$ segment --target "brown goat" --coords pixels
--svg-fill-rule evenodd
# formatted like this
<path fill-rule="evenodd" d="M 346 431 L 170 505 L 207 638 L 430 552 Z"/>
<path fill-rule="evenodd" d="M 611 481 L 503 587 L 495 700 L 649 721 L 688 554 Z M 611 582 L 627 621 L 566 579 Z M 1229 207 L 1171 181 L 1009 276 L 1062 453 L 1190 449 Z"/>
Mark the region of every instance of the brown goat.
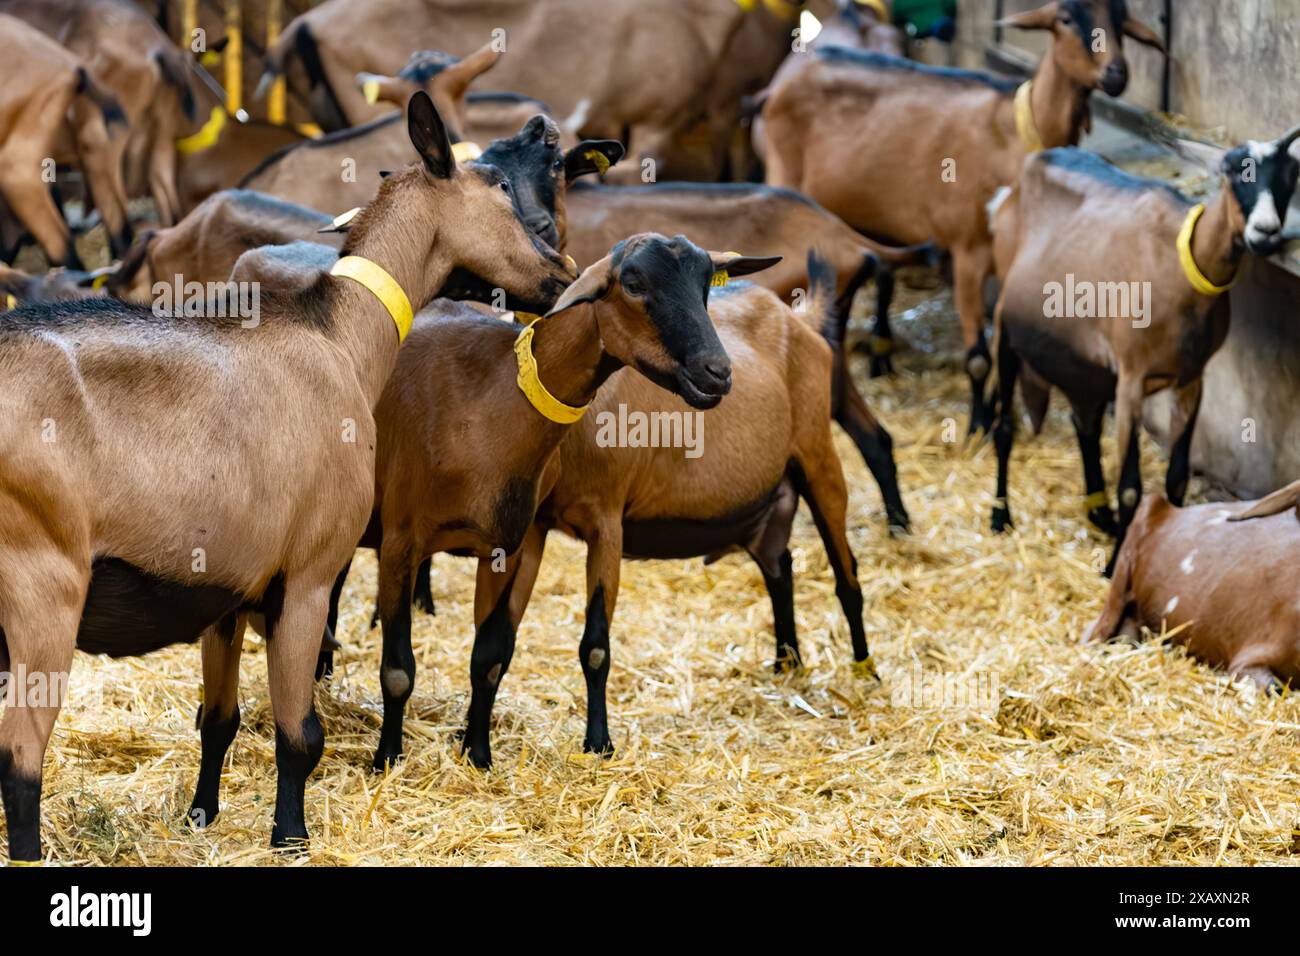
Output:
<path fill-rule="evenodd" d="M 594 8 L 588 0 L 497 0 L 489 5 L 458 0 L 328 0 L 293 21 L 269 52 L 266 80 L 284 72 L 290 58 L 301 61 L 313 86 L 304 94 L 319 107 L 317 122 L 328 131 L 348 127 L 375 115 L 352 82 L 359 72 L 394 74 L 411 48 L 433 47 L 464 56 L 500 30 L 506 31 L 506 49 L 491 81 L 496 88 L 521 92 L 550 104 L 565 119 L 564 128 L 575 137 L 622 138 L 627 130 L 630 155 L 656 160 L 661 176 L 672 173 L 663 160 L 676 133 L 704 113 L 704 101 L 729 42 L 748 17 L 767 17 L 767 11 L 749 13 L 733 0 L 611 0 Z M 782 36 L 788 38 L 789 23 L 773 19 Z"/>
<path fill-rule="evenodd" d="M 264 618 L 279 773 L 272 844 L 285 847 L 305 840 L 304 787 L 325 743 L 312 701 L 312 675 L 324 632 L 331 584 L 365 527 L 373 494 L 375 429 L 372 410 L 394 365 L 409 312 L 384 302 L 353 273 L 319 274 L 305 291 L 263 295 L 264 314 L 256 324 L 169 316 L 105 299 L 21 309 L 1 319 L 0 379 L 6 389 L 0 510 L 0 645 L 6 662 L 53 679 L 68 672 L 75 646 L 92 653 L 135 655 L 205 634 L 203 737 L 233 737 L 238 721 L 232 674 L 248 615 Z M 370 206 L 356 217 L 345 249 L 357 269 L 371 261 L 370 285 L 408 307 L 427 304 L 455 268 L 466 269 L 543 312 L 572 278 L 560 259 L 528 233 L 490 170 L 455 164 L 446 131 L 429 98 L 417 93 L 408 110 L 411 139 L 424 162 L 389 177 Z M 0 780 L 12 861 L 38 860 L 42 757 L 60 706 L 57 698 L 39 707 L 7 708 L 0 720 Z M 201 825 L 215 817 L 220 765 L 202 765 L 192 819 Z M 258 250 L 243 274 L 256 277 Z"/>
<path fill-rule="evenodd" d="M 587 616 L 579 653 L 588 693 L 586 751 L 610 753 L 604 685 L 610 668 L 609 629 L 616 605 L 621 558 L 715 557 L 733 550 L 746 551 L 759 565 L 773 605 L 777 669 L 799 663 L 793 604 L 793 564 L 787 541 L 800 496 L 808 503 L 828 554 L 838 597 L 848 621 L 857 672 L 875 678 L 863 624 L 863 602 L 846 530 L 847 491 L 830 430 L 832 347 L 769 290 L 740 283 L 713 290 L 708 311 L 731 361 L 732 385 L 728 399 L 713 410 L 695 414 L 689 404 L 628 369 L 615 372 L 595 397 L 586 416 L 566 433 L 559 446 L 560 467 L 555 486 L 506 573 L 495 573 L 490 561 L 480 561 L 475 603 L 476 635 L 471 664 L 472 695 L 465 747 L 476 766 L 490 765 L 489 720 L 493 700 L 513 652 L 516 631 L 532 590 L 548 530 L 558 529 L 587 543 Z M 684 449 L 619 443 L 616 423 L 625 409 L 646 414 L 658 422 L 698 420 L 699 457 L 683 460 Z M 810 262 L 813 284 L 811 307 L 828 323 L 834 323 L 835 278 L 823 267 Z M 565 295 L 613 296 L 630 291 L 626 274 L 619 283 L 586 291 L 573 286 Z"/>
<path fill-rule="evenodd" d="M 402 133 L 400 110 L 362 125 L 300 143 L 269 156 L 240 182 L 240 186 L 314 208 L 346 209 L 368 203 L 377 189 L 380 172 L 406 165 L 413 160 L 409 139 Z M 432 51 L 417 53 L 390 86 L 385 96 L 406 95 L 409 90 L 421 89 L 431 97 L 447 120 L 452 142 L 461 142 L 467 114 L 466 96 L 469 83 L 498 63 L 500 55 L 487 46 L 462 60 Z"/>
<path fill-rule="evenodd" d="M 213 106 L 210 121 L 199 133 L 181 140 L 177 144 L 178 157 L 177 186 L 182 216 L 194 210 L 201 202 L 217 192 L 235 187 L 269 156 L 303 142 L 307 137 L 292 127 L 255 120 L 240 122 L 226 113 L 223 107 Z"/>
<path fill-rule="evenodd" d="M 1300 481 L 1259 502 L 1213 503 L 1177 509 L 1158 493 L 1143 500 L 1121 547 L 1104 609 L 1085 637 L 1089 640 L 1137 639 L 1139 625 L 1158 633 L 1165 630 L 1195 658 L 1269 689 L 1300 685 L 1300 609 L 1295 578 L 1282 569 L 1293 568 L 1300 549 L 1300 520 L 1276 512 L 1298 506 Z"/>
<path fill-rule="evenodd" d="M 175 182 L 175 140 L 186 134 L 186 123 L 194 121 L 195 111 L 186 56 L 177 48 L 143 9 L 128 0 L 0 0 L 0 13 L 13 14 L 64 45 L 87 64 L 95 79 L 115 95 L 130 122 L 129 135 L 111 140 L 114 163 L 124 177 L 128 195 L 135 194 L 138 180 L 152 196 L 161 222 L 168 226 L 180 217 L 180 205 Z"/>
<path fill-rule="evenodd" d="M 780 264 L 755 276 L 755 281 L 789 302 L 810 290 L 805 251 L 812 246 L 827 260 L 837 280 L 839 346 L 853 296 L 860 284 L 876 274 L 878 311 L 887 309 L 894 277 L 888 265 L 928 262 L 934 249 L 928 245 L 895 250 L 867 239 L 813 201 L 793 191 L 754 184 L 712 184 L 662 183 L 650 187 L 574 185 L 567 194 L 568 242 L 563 248 L 582 266 L 618 237 L 641 227 L 666 234 L 680 232 L 711 248 L 743 247 L 757 254 L 782 257 Z M 856 443 L 881 490 L 889 526 L 906 530 L 910 521 L 898 491 L 890 436 L 872 413 L 849 375 L 846 350 L 836 347 L 832 415 Z M 797 313 L 815 324 L 821 321 L 815 312 L 802 307 Z M 887 265 L 876 272 L 876 259 Z"/>
<path fill-rule="evenodd" d="M 558 474 L 557 445 L 572 428 L 541 413 L 516 381 L 525 365 L 515 357 L 521 341 L 530 348 L 543 389 L 570 409 L 586 407 L 606 379 L 622 367 L 680 396 L 693 408 L 717 405 L 730 386 L 730 364 L 703 305 L 710 280 L 718 268 L 739 275 L 767 267 L 773 260 L 705 252 L 685 239 L 644 234 L 622 241 L 604 258 L 588 268 L 548 315 L 527 330 L 453 305 L 429 315 L 416 326 L 375 412 L 378 429 L 374 516 L 362 546 L 380 547 L 379 606 L 384 638 L 381 678 L 385 719 L 374 766 L 379 769 L 402 753 L 402 712 L 415 684 L 410 638 L 412 582 L 418 565 L 429 554 L 444 552 L 480 557 L 482 569 L 504 562 L 504 577 L 514 575 L 515 555 Z M 427 374 L 433 362 L 440 375 Z"/>
<path fill-rule="evenodd" d="M 1190 474 L 1190 448 L 1202 392 L 1202 370 L 1228 334 L 1229 288 L 1244 250 L 1265 256 L 1282 247 L 1281 211 L 1288 208 L 1300 171 L 1296 154 L 1299 127 L 1275 142 L 1247 144 L 1227 153 L 1222 162 L 1223 189 L 1207 206 L 1197 206 L 1165 183 L 1125 174 L 1092 153 L 1076 149 L 1051 150 L 1028 158 L 1019 183 L 993 215 L 996 267 L 1003 287 L 995 309 L 998 344 L 997 499 L 992 514 L 992 530 L 1000 531 L 1011 525 L 1006 477 L 1014 436 L 1013 391 L 1022 359 L 1070 399 L 1082 454 L 1090 521 L 1122 540 L 1142 495 L 1138 442 L 1143 399 L 1164 388 L 1174 389 L 1173 442 L 1165 492 L 1172 503 L 1181 506 Z M 1121 456 L 1118 522 L 1110 512 L 1100 458 L 1100 436 L 1105 407 L 1114 397 L 1118 447 Z"/>
<path fill-rule="evenodd" d="M 53 265 L 79 267 L 69 228 L 50 195 L 45 163 L 52 161 L 80 166 L 89 192 L 98 203 L 114 254 L 121 255 L 130 241 L 125 187 L 114 139 L 125 141 L 126 118 L 115 98 L 93 79 L 78 56 L 25 22 L 6 14 L 0 14 L 0 61 L 4 66 L 4 82 L 0 84 L 0 193 L 13 214 L 32 233 Z"/>
<path fill-rule="evenodd" d="M 987 226 L 986 205 L 999 187 L 1014 184 L 1027 154 L 1041 148 L 1076 144 L 1089 122 L 1088 99 L 1095 88 L 1117 97 L 1126 88 L 1128 72 L 1122 45 L 1123 34 L 1160 49 L 1160 41 L 1151 29 L 1126 14 L 1122 0 L 1062 0 L 1006 19 L 1004 25 L 1051 32 L 1052 44 L 1029 85 L 979 72 L 922 66 L 906 60 L 838 47 L 822 47 L 800 58 L 771 89 L 763 108 L 768 183 L 798 188 L 862 231 L 912 244 L 932 240 L 952 253 L 955 294 L 972 391 L 971 432 L 989 427 L 989 415 L 984 396 L 991 360 L 984 336 L 984 283 L 993 271 L 992 245 Z M 881 340 L 890 338 L 887 328 L 876 330 Z"/>
<path fill-rule="evenodd" d="M 185 282 L 209 283 L 226 281 L 240 256 L 256 247 L 302 241 L 319 242 L 337 249 L 343 245 L 343 234 L 336 232 L 321 233 L 334 222 L 329 215 L 248 190 L 225 190 L 207 198 L 173 227 L 140 232 L 128 254 L 107 280 L 108 290 L 117 297 L 142 302 L 151 301 L 155 282 L 173 283 L 178 275 Z"/>
<path fill-rule="evenodd" d="M 104 286 L 113 272 L 111 266 L 91 272 L 58 268 L 36 275 L 0 264 L 0 311 L 26 305 L 49 303 L 105 296 Z"/>

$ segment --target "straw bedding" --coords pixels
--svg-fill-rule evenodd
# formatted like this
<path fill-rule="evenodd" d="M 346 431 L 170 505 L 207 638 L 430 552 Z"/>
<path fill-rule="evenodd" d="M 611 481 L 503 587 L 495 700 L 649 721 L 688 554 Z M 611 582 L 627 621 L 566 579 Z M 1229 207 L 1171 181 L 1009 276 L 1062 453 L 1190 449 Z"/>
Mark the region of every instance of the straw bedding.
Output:
<path fill-rule="evenodd" d="M 377 568 L 369 552 L 358 555 L 345 596 L 339 637 L 346 644 L 334 682 L 318 693 L 328 749 L 306 792 L 312 847 L 306 857 L 282 861 L 267 849 L 275 791 L 274 739 L 261 642 L 251 637 L 244 657 L 241 703 L 245 720 L 223 774 L 223 814 L 210 829 L 192 834 L 182 823 L 198 768 L 199 660 L 193 646 L 117 663 L 78 655 L 70 695 L 47 756 L 44 837 L 54 862 L 100 864 L 1048 864 L 1293 863 L 1300 858 L 1300 699 L 1268 697 L 1197 664 L 1169 645 L 1082 647 L 1077 639 L 1099 610 L 1107 587 L 1098 574 L 1108 544 L 1081 520 L 1081 472 L 1072 431 L 1058 399 L 1041 438 L 1021 437 L 1011 472 L 1015 533 L 999 538 L 986 532 L 995 466 L 991 446 L 969 452 L 944 438 L 964 430 L 967 386 L 958 368 L 951 300 L 939 292 L 911 293 L 898 333 L 911 344 L 891 381 L 858 381 L 896 438 L 901 483 L 915 531 L 899 541 L 886 537 L 878 492 L 848 439 L 837 438 L 851 488 L 850 534 L 866 599 L 868 632 L 883 684 L 866 687 L 851 674 L 848 639 L 824 553 L 805 509 L 796 525 L 796 612 L 807 671 L 777 680 L 771 672 L 771 610 L 758 570 L 747 558 L 626 564 L 612 633 L 611 730 L 619 752 L 608 761 L 581 754 L 586 693 L 576 653 L 583 622 L 584 550 L 554 535 L 495 713 L 493 771 L 481 774 L 460 758 L 457 736 L 467 706 L 474 564 L 441 556 L 435 562 L 436 617 L 416 615 L 417 688 L 408 712 L 405 762 L 384 777 L 369 770 L 380 720 L 378 631 L 367 633 Z M 1152 445 L 1143 452 L 1148 488 L 1155 488 L 1165 465 Z"/>

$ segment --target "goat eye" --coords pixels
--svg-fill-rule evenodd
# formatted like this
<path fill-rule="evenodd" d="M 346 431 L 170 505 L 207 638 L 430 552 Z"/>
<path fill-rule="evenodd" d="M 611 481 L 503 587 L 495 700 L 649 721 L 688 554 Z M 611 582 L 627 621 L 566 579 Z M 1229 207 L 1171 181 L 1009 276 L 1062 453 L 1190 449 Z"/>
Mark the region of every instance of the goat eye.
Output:
<path fill-rule="evenodd" d="M 553 164 L 553 169 L 558 172 L 564 168 L 565 162 L 563 157 L 559 157 Z"/>
<path fill-rule="evenodd" d="M 511 193 L 511 186 L 509 180 L 503 179 L 499 184 L 502 191 L 508 194 Z"/>

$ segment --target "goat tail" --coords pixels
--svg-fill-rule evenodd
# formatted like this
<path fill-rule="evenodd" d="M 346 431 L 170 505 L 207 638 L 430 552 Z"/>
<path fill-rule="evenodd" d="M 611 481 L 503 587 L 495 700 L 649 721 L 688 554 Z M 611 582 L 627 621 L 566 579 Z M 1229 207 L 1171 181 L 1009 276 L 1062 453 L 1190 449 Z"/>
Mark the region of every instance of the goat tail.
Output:
<path fill-rule="evenodd" d="M 116 270 L 109 275 L 106 285 L 111 295 L 117 296 L 130 288 L 140 270 L 147 261 L 150 244 L 157 235 L 157 230 L 147 229 L 136 234 L 134 241 Z"/>
<path fill-rule="evenodd" d="M 860 235 L 859 240 L 861 248 L 872 254 L 882 263 L 895 266 L 923 266 L 937 269 L 941 258 L 941 251 L 934 242 L 927 242 L 905 246 L 891 246 Z"/>
<path fill-rule="evenodd" d="M 338 131 L 351 125 L 325 70 L 319 46 L 309 24 L 301 17 L 291 24 L 268 55 L 268 66 L 258 86 L 256 96 L 263 96 L 277 77 L 284 75 L 290 52 L 299 60 L 307 77 L 310 108 L 316 122 L 326 132 Z"/>
<path fill-rule="evenodd" d="M 109 91 L 97 83 L 84 67 L 78 65 L 76 94 L 85 97 L 100 110 L 105 127 L 110 127 L 116 123 L 125 127 L 129 124 L 126 115 L 118 99 Z"/>
<path fill-rule="evenodd" d="M 1296 517 L 1300 520 L 1300 479 L 1256 501 L 1253 506 L 1245 511 L 1230 517 L 1229 521 L 1243 521 L 1277 514 L 1292 507 L 1296 508 Z"/>
<path fill-rule="evenodd" d="M 191 122 L 195 120 L 197 115 L 197 107 L 195 97 L 190 83 L 189 64 L 185 54 L 172 44 L 156 46 L 151 52 L 151 58 L 157 66 L 163 82 L 174 89 L 178 97 L 185 118 Z"/>
<path fill-rule="evenodd" d="M 834 352 L 842 347 L 843 330 L 836 317 L 836 294 L 837 276 L 833 266 L 827 257 L 815 248 L 811 248 L 807 256 L 808 298 L 803 311 L 811 323 L 816 323 L 818 330 Z"/>

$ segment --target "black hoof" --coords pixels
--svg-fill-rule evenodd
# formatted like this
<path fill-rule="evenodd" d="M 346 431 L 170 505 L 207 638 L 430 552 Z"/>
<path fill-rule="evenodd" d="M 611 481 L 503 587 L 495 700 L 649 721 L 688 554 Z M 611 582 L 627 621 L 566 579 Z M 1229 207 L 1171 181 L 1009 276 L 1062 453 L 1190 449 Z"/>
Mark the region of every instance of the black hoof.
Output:
<path fill-rule="evenodd" d="M 1105 507 L 1091 510 L 1087 512 L 1087 519 L 1094 527 L 1111 538 L 1118 537 L 1118 521 L 1115 512 L 1109 508 Z"/>
<path fill-rule="evenodd" d="M 436 616 L 436 610 L 434 600 L 431 595 L 422 594 L 417 592 L 414 596 L 413 601 L 413 606 L 418 610 L 424 613 L 432 616 Z"/>
<path fill-rule="evenodd" d="M 911 532 L 909 514 L 904 510 L 894 508 L 886 508 L 888 530 L 891 535 L 906 534 Z"/>
<path fill-rule="evenodd" d="M 607 759 L 613 756 L 615 749 L 607 734 L 602 739 L 595 739 L 588 737 L 584 742 L 584 752 L 597 754 Z"/>
<path fill-rule="evenodd" d="M 334 671 L 334 667 L 333 652 L 322 652 L 318 657 L 315 675 L 315 680 L 318 682 L 326 678 L 331 677 Z"/>
<path fill-rule="evenodd" d="M 796 671 L 800 668 L 801 663 L 797 649 L 789 646 L 779 647 L 773 665 L 774 673 L 778 676 Z M 605 743 L 608 744 L 608 738 Z"/>
<path fill-rule="evenodd" d="M 220 812 L 218 806 L 204 807 L 193 805 L 187 813 L 186 821 L 189 826 L 196 830 L 204 829 L 213 824 Z"/>
<path fill-rule="evenodd" d="M 868 372 L 869 378 L 877 378 L 890 376 L 895 372 L 892 364 L 892 360 L 889 355 L 872 355 L 869 361 L 869 367 Z"/>
<path fill-rule="evenodd" d="M 394 766 L 404 757 L 402 747 L 392 748 L 381 746 L 376 752 L 372 762 L 373 771 L 381 773 Z"/>
<path fill-rule="evenodd" d="M 997 506 L 992 510 L 991 529 L 994 533 L 1002 533 L 1014 527 L 1008 508 L 1004 506 Z"/>
<path fill-rule="evenodd" d="M 465 746 L 462 751 L 473 766 L 480 770 L 486 771 L 491 769 L 492 765 L 492 758 L 489 746 L 485 745 Z"/>
<path fill-rule="evenodd" d="M 305 827 L 282 828 L 278 825 L 273 828 L 270 847 L 286 855 L 304 855 L 308 848 L 309 839 Z"/>

